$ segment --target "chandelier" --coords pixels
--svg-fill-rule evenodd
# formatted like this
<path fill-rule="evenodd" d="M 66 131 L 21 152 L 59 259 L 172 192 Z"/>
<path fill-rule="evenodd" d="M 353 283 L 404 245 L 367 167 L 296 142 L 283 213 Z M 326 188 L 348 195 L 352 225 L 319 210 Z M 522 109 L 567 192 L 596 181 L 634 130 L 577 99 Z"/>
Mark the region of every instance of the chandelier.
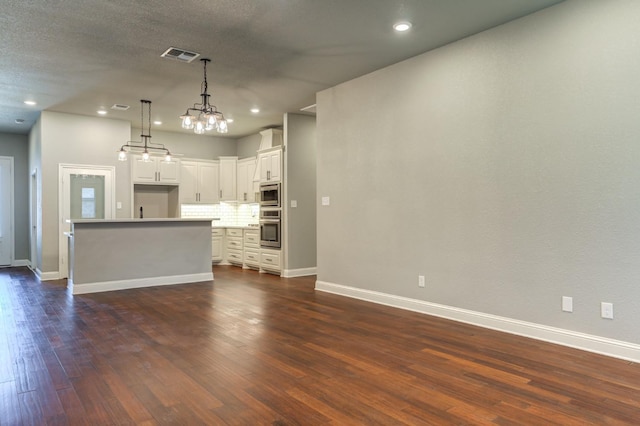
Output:
<path fill-rule="evenodd" d="M 146 162 L 150 161 L 150 152 L 159 152 L 165 155 L 164 162 L 171 162 L 171 153 L 163 144 L 151 143 L 151 101 L 147 100 L 141 100 L 141 137 L 142 141 L 129 141 L 120 147 L 118 158 L 121 161 L 127 161 L 127 152 L 131 151 L 142 152 L 142 160 Z M 148 126 L 145 133 L 144 122 L 144 106 L 147 105 L 148 115 Z"/>
<path fill-rule="evenodd" d="M 218 111 L 216 106 L 210 105 L 210 95 L 208 94 L 207 71 L 207 64 L 211 60 L 203 58 L 201 61 L 204 65 L 204 80 L 201 86 L 201 103 L 196 103 L 192 108 L 188 108 L 185 114 L 180 117 L 182 121 L 182 128 L 189 129 L 193 129 L 196 134 L 202 134 L 208 131 L 215 130 L 220 133 L 228 133 L 227 122 L 222 112 Z M 191 115 L 192 111 L 196 115 Z"/>

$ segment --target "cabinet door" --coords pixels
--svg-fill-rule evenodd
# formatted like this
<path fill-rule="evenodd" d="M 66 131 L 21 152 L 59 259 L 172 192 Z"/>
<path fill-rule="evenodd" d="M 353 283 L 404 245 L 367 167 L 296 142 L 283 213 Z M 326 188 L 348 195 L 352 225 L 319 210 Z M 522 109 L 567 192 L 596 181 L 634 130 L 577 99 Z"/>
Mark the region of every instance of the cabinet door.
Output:
<path fill-rule="evenodd" d="M 198 172 L 198 182 L 199 202 L 204 203 L 211 204 L 219 202 L 219 191 L 218 187 L 219 171 L 219 165 L 216 163 L 199 163 Z"/>
<path fill-rule="evenodd" d="M 197 163 L 188 161 L 183 161 L 181 165 L 181 180 L 179 188 L 179 197 L 181 203 L 195 203 L 198 201 L 197 188 L 197 169 L 198 171 Z"/>
<path fill-rule="evenodd" d="M 214 261 L 218 262 L 223 260 L 223 239 L 220 237 L 216 236 L 212 236 L 212 261 Z"/>
<path fill-rule="evenodd" d="M 269 181 L 281 181 L 281 151 L 275 151 L 270 154 L 270 168 Z"/>
<path fill-rule="evenodd" d="M 224 159 L 220 158 L 220 178 L 219 182 L 220 188 L 220 201 L 236 201 L 236 184 L 237 174 L 236 167 L 237 169 L 236 159 Z"/>
<path fill-rule="evenodd" d="M 256 166 L 256 158 L 240 160 L 237 166 L 237 195 L 236 199 L 240 202 L 251 203 L 255 203 L 255 192 L 253 179 L 254 177 Z"/>
<path fill-rule="evenodd" d="M 132 163 L 132 179 L 133 183 L 152 183 L 156 182 L 157 178 L 157 167 L 156 163 L 155 158 L 151 158 L 150 161 L 146 162 L 143 161 L 141 156 L 137 155 L 133 156 L 132 154 L 131 159 Z"/>
<path fill-rule="evenodd" d="M 158 181 L 162 183 L 175 184 L 180 184 L 180 160 L 172 160 L 171 162 L 167 162 L 162 158 L 156 158 L 157 169 L 158 173 Z"/>
<path fill-rule="evenodd" d="M 258 159 L 260 163 L 260 181 L 263 182 L 267 182 L 268 180 L 268 176 L 270 176 L 270 173 L 271 161 L 269 153 L 264 153 L 266 154 L 260 154 Z"/>

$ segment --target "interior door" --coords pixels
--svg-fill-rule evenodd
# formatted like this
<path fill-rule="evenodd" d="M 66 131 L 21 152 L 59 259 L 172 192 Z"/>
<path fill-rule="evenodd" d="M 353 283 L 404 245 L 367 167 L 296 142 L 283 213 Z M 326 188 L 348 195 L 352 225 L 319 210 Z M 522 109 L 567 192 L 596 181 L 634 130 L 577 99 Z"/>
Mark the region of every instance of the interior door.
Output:
<path fill-rule="evenodd" d="M 14 238 L 12 229 L 13 223 L 13 157 L 0 157 L 0 266 L 10 266 L 12 263 Z"/>
<path fill-rule="evenodd" d="M 60 217 L 59 272 L 60 278 L 66 278 L 68 274 L 68 241 L 65 233 L 71 230 L 69 220 L 79 220 L 112 219 L 115 215 L 114 211 L 115 189 L 113 183 L 114 170 L 112 167 L 102 168 L 91 166 L 61 166 L 60 175 Z"/>

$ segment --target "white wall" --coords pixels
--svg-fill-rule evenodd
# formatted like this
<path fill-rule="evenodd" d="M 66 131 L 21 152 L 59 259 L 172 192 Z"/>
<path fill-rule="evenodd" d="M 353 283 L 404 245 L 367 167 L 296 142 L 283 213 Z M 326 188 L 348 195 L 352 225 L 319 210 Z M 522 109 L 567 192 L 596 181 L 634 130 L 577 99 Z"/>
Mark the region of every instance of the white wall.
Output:
<path fill-rule="evenodd" d="M 318 207 L 318 281 L 373 291 L 639 344 L 637 325 L 640 321 L 640 65 L 639 1 L 631 0 L 573 0 L 321 92 L 318 96 L 318 197 L 331 196 L 331 206 Z M 614 303 L 615 320 L 600 319 L 600 301 Z M 561 295 L 574 297 L 574 313 L 563 313 L 560 308 Z M 426 289 L 417 287 L 417 275 L 426 275 Z"/>

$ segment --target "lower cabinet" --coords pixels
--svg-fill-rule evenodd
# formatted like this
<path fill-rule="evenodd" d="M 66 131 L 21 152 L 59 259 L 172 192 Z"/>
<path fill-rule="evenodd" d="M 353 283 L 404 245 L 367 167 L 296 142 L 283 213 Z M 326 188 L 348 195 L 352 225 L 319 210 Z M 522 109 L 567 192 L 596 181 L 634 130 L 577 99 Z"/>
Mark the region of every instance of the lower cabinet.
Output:
<path fill-rule="evenodd" d="M 260 248 L 260 237 L 258 229 L 226 228 L 220 228 L 212 228 L 212 263 L 218 263 L 234 265 L 270 273 L 280 275 L 282 268 L 281 250 Z"/>
<path fill-rule="evenodd" d="M 221 262 L 223 259 L 223 249 L 224 229 L 220 228 L 212 229 L 212 262 Z"/>
<path fill-rule="evenodd" d="M 239 228 L 227 228 L 226 233 L 227 240 L 226 244 L 227 252 L 227 262 L 236 265 L 243 265 L 243 229 Z"/>
<path fill-rule="evenodd" d="M 281 259 L 280 250 L 265 249 L 263 248 L 260 253 L 260 269 L 265 271 L 279 274 L 281 271 Z"/>
<path fill-rule="evenodd" d="M 256 269 L 260 269 L 260 256 L 259 233 L 259 229 L 245 229 L 244 234 L 244 265 L 249 268 Z"/>

